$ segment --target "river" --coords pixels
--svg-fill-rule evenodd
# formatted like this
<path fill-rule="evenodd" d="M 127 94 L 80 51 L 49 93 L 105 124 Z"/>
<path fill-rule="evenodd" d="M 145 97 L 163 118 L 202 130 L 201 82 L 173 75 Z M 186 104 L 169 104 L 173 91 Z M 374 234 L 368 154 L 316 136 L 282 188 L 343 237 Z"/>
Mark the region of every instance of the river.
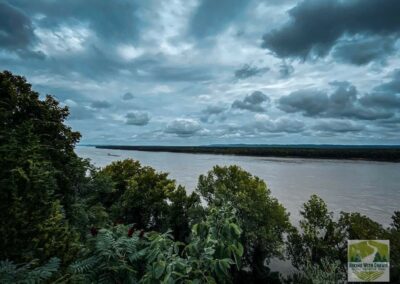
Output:
<path fill-rule="evenodd" d="M 92 147 L 77 146 L 76 151 L 79 156 L 90 159 L 95 166 L 102 167 L 116 160 L 130 158 L 138 160 L 144 165 L 151 166 L 157 170 L 170 173 L 170 177 L 176 180 L 180 184 L 185 186 L 187 191 L 191 192 L 195 189 L 199 175 L 207 173 L 214 165 L 230 165 L 235 164 L 261 178 L 266 182 L 272 193 L 287 209 L 293 222 L 297 223 L 299 219 L 299 211 L 303 203 L 309 199 L 310 195 L 316 194 L 323 198 L 327 204 L 329 209 L 334 212 L 336 217 L 340 211 L 353 212 L 359 212 L 386 226 L 391 223 L 391 216 L 395 210 L 400 210 L 400 163 L 342 160 L 328 160 L 293 158 L 274 158 L 221 155 L 134 151 L 99 149 Z"/>

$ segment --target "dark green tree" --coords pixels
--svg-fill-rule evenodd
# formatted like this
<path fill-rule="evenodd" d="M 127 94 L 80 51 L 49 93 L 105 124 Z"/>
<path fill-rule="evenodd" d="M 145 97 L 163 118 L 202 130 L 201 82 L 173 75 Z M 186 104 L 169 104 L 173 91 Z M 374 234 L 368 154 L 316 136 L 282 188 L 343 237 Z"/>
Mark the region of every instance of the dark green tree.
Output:
<path fill-rule="evenodd" d="M 394 283 L 400 283 L 400 211 L 395 211 L 392 217 L 393 221 L 388 231 L 389 231 L 390 248 L 390 261 L 391 271 L 390 269 L 391 281 Z"/>
<path fill-rule="evenodd" d="M 299 224 L 300 230 L 293 228 L 292 229 L 288 236 L 287 252 L 294 266 L 299 269 L 304 269 L 310 262 L 314 264 L 321 264 L 321 260 L 334 261 L 340 260 L 340 251 L 343 250 L 346 243 L 341 234 L 336 228 L 336 224 L 333 220 L 333 215 L 328 209 L 324 201 L 316 195 L 312 195 L 309 201 L 304 204 L 300 214 L 302 217 Z"/>
<path fill-rule="evenodd" d="M 382 260 L 382 258 L 379 252 L 377 252 L 374 257 L 373 263 L 374 262 L 381 262 Z"/>
<path fill-rule="evenodd" d="M 386 239 L 388 235 L 387 236 L 387 231 L 383 227 L 383 226 L 366 216 L 359 213 L 351 213 L 341 212 L 340 217 L 337 224 L 338 228 L 344 235 L 344 239 L 357 239 L 361 240 L 366 239 Z"/>
<path fill-rule="evenodd" d="M 100 174 L 108 176 L 114 184 L 112 190 L 101 194 L 100 200 L 113 220 L 117 223 L 134 224 L 136 228 L 140 229 L 164 231 L 172 228 L 174 237 L 178 240 L 182 241 L 190 234 L 190 228 L 189 224 L 192 217 L 195 218 L 198 212 L 201 212 L 199 195 L 193 193 L 188 197 L 184 188 L 180 186 L 177 187 L 174 180 L 169 179 L 167 173 L 162 173 L 156 172 L 152 167 L 142 167 L 138 161 L 128 159 L 126 160 L 114 162 L 102 169 Z"/>
<path fill-rule="evenodd" d="M 265 281 L 270 276 L 268 267 L 266 265 L 272 257 L 277 257 L 281 256 L 284 242 L 283 235 L 289 227 L 288 214 L 283 206 L 276 199 L 272 197 L 270 191 L 262 180 L 254 176 L 237 166 L 224 167 L 216 166 L 206 175 L 200 175 L 196 191 L 201 195 L 210 206 L 221 206 L 228 202 L 234 206 L 238 213 L 238 217 L 243 230 L 242 241 L 244 245 L 244 255 L 243 266 L 249 268 L 251 272 L 250 276 L 243 270 L 238 278 L 242 281 Z"/>
<path fill-rule="evenodd" d="M 80 182 L 85 179 L 85 162 L 76 156 L 73 149 L 80 136 L 65 125 L 64 121 L 68 114 L 68 109 L 59 106 L 57 101 L 48 95 L 44 100 L 39 99 L 39 94 L 33 90 L 23 77 L 15 76 L 9 72 L 0 72 L 0 221 L 0 259 L 6 258 L 17 261 L 28 261 L 34 258 L 44 260 L 52 256 L 58 256 L 64 261 L 70 259 L 74 253 L 75 241 L 77 237 L 68 224 L 68 217 L 71 213 L 70 209 L 76 197 Z"/>

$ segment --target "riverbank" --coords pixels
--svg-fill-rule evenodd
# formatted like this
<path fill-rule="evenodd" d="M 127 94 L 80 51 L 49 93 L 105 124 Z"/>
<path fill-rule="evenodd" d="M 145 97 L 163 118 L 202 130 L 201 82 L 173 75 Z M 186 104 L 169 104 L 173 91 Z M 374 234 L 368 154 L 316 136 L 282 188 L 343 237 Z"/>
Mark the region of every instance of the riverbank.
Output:
<path fill-rule="evenodd" d="M 392 162 L 400 162 L 400 146 L 354 146 L 332 145 L 267 145 L 232 145 L 210 146 L 140 146 L 118 145 L 92 145 L 98 148 L 103 149 L 128 150 L 158 152 L 188 153 L 209 154 L 237 155 L 244 156 L 271 157 L 305 158 L 320 159 L 359 160 L 379 161 Z"/>

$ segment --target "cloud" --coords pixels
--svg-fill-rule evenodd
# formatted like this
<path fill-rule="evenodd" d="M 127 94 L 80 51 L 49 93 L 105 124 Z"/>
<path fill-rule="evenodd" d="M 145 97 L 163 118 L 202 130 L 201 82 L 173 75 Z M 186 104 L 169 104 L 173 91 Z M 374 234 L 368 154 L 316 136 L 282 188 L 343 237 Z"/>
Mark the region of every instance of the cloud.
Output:
<path fill-rule="evenodd" d="M 126 101 L 127 100 L 131 100 L 135 97 L 134 96 L 132 93 L 128 92 L 123 95 L 122 99 Z"/>
<path fill-rule="evenodd" d="M 295 133 L 302 132 L 304 129 L 305 125 L 302 121 L 294 119 L 282 118 L 277 118 L 279 119 L 265 121 L 264 123 L 260 122 L 257 122 L 256 125 L 257 129 L 265 132 L 278 133 L 283 133 L 281 132 L 290 133 Z"/>
<path fill-rule="evenodd" d="M 300 90 L 291 93 L 287 96 L 284 96 L 279 99 L 279 108 L 284 111 L 290 113 L 301 112 L 305 115 L 309 116 L 313 116 L 321 113 L 325 111 L 328 106 L 329 100 L 328 96 L 324 93 L 320 91 L 314 90 Z"/>
<path fill-rule="evenodd" d="M 324 92 L 316 90 L 301 90 L 293 92 L 286 96 L 281 97 L 278 101 L 278 107 L 282 110 L 288 113 L 301 113 L 306 116 L 313 117 L 351 118 L 365 120 L 371 120 L 384 119 L 392 117 L 393 113 L 386 110 L 381 110 L 373 108 L 364 107 L 361 102 L 363 98 L 359 99 L 357 90 L 354 86 L 347 82 L 334 82 L 330 84 L 337 89 L 330 95 Z"/>
<path fill-rule="evenodd" d="M 19 9 L 5 2 L 0 2 L 0 49 L 5 49 L 12 52 L 17 52 L 21 56 L 28 58 L 44 59 L 44 54 L 41 52 L 31 50 L 33 45 L 37 40 L 34 33 L 34 29 L 31 21 L 29 17 Z"/>
<path fill-rule="evenodd" d="M 175 119 L 167 125 L 164 132 L 167 133 L 175 134 L 179 136 L 186 137 L 194 135 L 202 129 L 201 125 L 196 121 L 191 119 Z"/>
<path fill-rule="evenodd" d="M 150 120 L 149 114 L 145 112 L 142 112 L 136 111 L 134 112 L 130 112 L 126 114 L 126 124 L 130 125 L 143 126 L 148 124 Z"/>
<path fill-rule="evenodd" d="M 144 52 L 143 50 L 137 48 L 132 45 L 128 45 L 125 44 L 121 45 L 117 48 L 117 51 L 122 58 L 122 59 L 127 60 L 129 61 L 141 56 Z"/>
<path fill-rule="evenodd" d="M 55 56 L 59 55 L 66 56 L 70 56 L 74 53 L 80 53 L 84 52 L 88 41 L 93 36 L 90 30 L 85 26 L 81 24 L 76 24 L 72 25 L 65 25 L 57 27 L 45 28 L 36 27 L 35 34 L 38 39 L 38 45 L 34 48 L 40 49 L 40 51 L 49 56 Z"/>
<path fill-rule="evenodd" d="M 263 93 L 259 91 L 256 91 L 251 94 L 246 96 L 243 100 L 235 100 L 232 105 L 232 108 L 237 109 L 247 110 L 253 112 L 263 112 L 266 110 L 262 104 L 264 103 L 268 104 L 270 102 L 270 98 Z"/>
<path fill-rule="evenodd" d="M 290 76 L 294 73 L 294 67 L 291 65 L 285 62 L 283 62 L 279 67 L 279 72 L 282 78 L 286 78 Z"/>
<path fill-rule="evenodd" d="M 367 64 L 372 61 L 379 61 L 384 62 L 387 56 L 392 54 L 396 51 L 394 46 L 396 41 L 394 37 L 363 37 L 359 39 L 344 40 L 336 45 L 333 51 L 333 56 L 337 59 L 343 62 L 352 64 L 357 65 L 363 65 Z"/>
<path fill-rule="evenodd" d="M 245 7 L 251 2 L 247 0 L 201 0 L 200 4 L 194 13 L 190 23 L 189 29 L 190 35 L 193 35 L 198 38 L 202 38 L 216 35 L 223 30 L 243 12 Z"/>
<path fill-rule="evenodd" d="M 209 105 L 211 106 L 207 106 L 204 110 L 203 108 L 202 113 L 208 114 L 212 115 L 210 114 L 219 114 L 225 111 L 226 109 L 226 107 L 225 106 L 213 105 Z"/>
<path fill-rule="evenodd" d="M 99 109 L 103 109 L 110 108 L 111 106 L 111 104 L 109 102 L 105 101 L 94 101 L 91 103 L 91 107 L 94 108 Z"/>
<path fill-rule="evenodd" d="M 362 97 L 360 101 L 362 105 L 373 108 L 388 109 L 400 109 L 400 69 L 393 72 L 392 77 L 390 81 L 379 85 L 374 88 L 371 93 L 369 93 Z"/>
<path fill-rule="evenodd" d="M 331 0 L 324 1 L 310 0 L 306 0 L 301 2 L 289 11 L 290 20 L 280 28 L 272 31 L 264 35 L 263 40 L 262 47 L 270 49 L 279 57 L 307 58 L 309 56 L 325 56 L 342 36 L 367 35 L 385 35 L 392 34 L 398 35 L 400 27 L 400 18 L 397 13 L 400 9 L 400 2 L 396 0 L 388 0 L 384 1 L 374 0 L 355 0 L 351 1 Z M 370 55 L 369 59 L 375 58 Z"/>
<path fill-rule="evenodd" d="M 268 67 L 260 68 L 259 68 L 255 66 L 254 67 L 248 64 L 246 64 L 234 72 L 235 77 L 239 79 L 247 79 L 247 78 L 259 75 L 261 75 L 267 72 L 269 69 Z"/>
<path fill-rule="evenodd" d="M 162 81 L 173 81 L 177 82 L 184 81 L 184 82 L 189 81 L 205 81 L 209 80 L 213 77 L 208 68 L 204 68 L 191 66 L 162 66 L 158 64 L 153 64 L 146 68 L 145 69 L 148 75 L 155 79 Z"/>
<path fill-rule="evenodd" d="M 88 23 L 89 27 L 95 32 L 97 36 L 112 41 L 118 40 L 123 41 L 131 40 L 137 38 L 139 17 L 137 15 L 137 5 L 132 1 L 125 0 L 114 2 L 90 0 L 84 1 L 77 0 L 61 1 L 63 2 L 42 0 L 32 1 L 16 0 L 12 1 L 14 5 L 24 11 L 26 11 L 30 14 L 42 15 L 38 23 L 42 27 L 48 28 L 61 25 L 70 22 L 78 21 L 84 23 Z"/>
<path fill-rule="evenodd" d="M 203 122 L 210 122 L 210 118 L 214 117 L 215 118 L 219 116 L 225 112 L 228 108 L 226 106 L 220 105 L 210 105 L 201 111 L 202 115 L 201 114 L 200 120 Z M 219 117 L 219 119 L 223 119 L 226 117 Z"/>
<path fill-rule="evenodd" d="M 391 76 L 391 80 L 390 81 L 377 86 L 374 89 L 379 92 L 398 93 L 400 93 L 400 69 L 395 69 L 397 70 L 394 70 Z"/>
<path fill-rule="evenodd" d="M 290 143 L 295 139 L 301 143 L 318 143 L 323 140 L 315 139 L 333 131 L 365 125 L 365 131 L 344 131 L 331 142 L 391 143 L 385 138 L 387 133 L 394 133 L 399 126 L 400 75 L 388 75 L 398 64 L 397 56 L 400 47 L 397 4 L 390 0 L 379 2 L 354 0 L 299 1 L 209 0 L 178 0 L 154 1 L 120 0 L 115 2 L 92 0 L 51 1 L 47 0 L 0 0 L 0 61 L 3 68 L 25 77 L 40 94 L 52 94 L 70 107 L 71 116 L 67 119 L 71 126 L 82 133 L 84 143 L 99 142 L 109 134 L 113 137 L 112 143 L 131 142 L 133 133 L 126 130 L 127 124 L 147 126 L 134 128 L 136 143 L 163 144 L 254 143 L 264 143 L 266 137 L 282 137 L 275 143 Z M 274 45 L 271 51 L 260 48 L 260 35 L 268 31 L 266 36 Z M 298 59 L 328 55 L 330 60 L 302 64 Z M 331 131 L 313 128 L 320 122 L 334 124 Z M 353 84 L 338 82 L 328 85 L 333 79 L 348 80 Z M 365 21 L 360 20 L 360 14 L 373 15 Z M 286 13 L 287 9 L 295 6 L 295 12 Z M 293 36 L 287 36 L 286 31 L 294 31 Z M 254 94 L 255 89 L 266 93 Z M 370 137 L 381 137 L 379 142 Z M 335 122 L 345 121 L 353 125 Z"/>
<path fill-rule="evenodd" d="M 313 128 L 315 130 L 323 132 L 336 132 L 340 133 L 353 132 L 359 132 L 365 129 L 365 126 L 351 121 L 335 120 L 332 120 L 328 121 L 323 121 L 316 124 Z"/>
<path fill-rule="evenodd" d="M 278 134 L 281 133 L 299 133 L 305 130 L 305 125 L 302 121 L 295 119 L 282 118 L 272 119 L 264 115 L 257 115 L 255 121 L 238 126 L 232 126 L 227 129 L 232 134 L 239 134 L 244 136 L 249 135 L 251 136 L 272 133 Z"/>
<path fill-rule="evenodd" d="M 68 107 L 70 115 L 68 116 L 68 120 L 86 120 L 93 119 L 95 116 L 93 110 L 88 107 L 85 107 L 70 99 L 67 99 L 62 103 Z"/>
<path fill-rule="evenodd" d="M 378 107 L 384 109 L 400 109 L 400 93 L 389 93 L 381 92 L 383 93 L 376 92 L 375 93 L 371 93 L 364 96 L 361 100 L 362 105 L 369 107 Z"/>

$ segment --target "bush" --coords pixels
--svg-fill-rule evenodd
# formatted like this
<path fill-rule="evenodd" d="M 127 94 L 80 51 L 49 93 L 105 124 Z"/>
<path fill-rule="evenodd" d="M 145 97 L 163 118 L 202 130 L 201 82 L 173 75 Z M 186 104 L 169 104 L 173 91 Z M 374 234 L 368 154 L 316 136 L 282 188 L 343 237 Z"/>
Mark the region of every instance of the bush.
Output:
<path fill-rule="evenodd" d="M 6 284 L 33 283 L 42 283 L 52 278 L 58 271 L 60 264 L 60 260 L 56 258 L 51 258 L 45 265 L 39 266 L 35 265 L 35 261 L 32 261 L 27 264 L 21 265 L 17 265 L 12 262 L 7 260 L 3 261 L 0 261 L 0 283 Z"/>
<path fill-rule="evenodd" d="M 90 245 L 84 257 L 71 265 L 69 270 L 71 274 L 69 280 L 73 282 L 81 281 L 85 282 L 114 283 L 201 283 L 209 282 L 214 283 L 224 283 L 230 281 L 230 271 L 234 264 L 238 270 L 240 264 L 240 260 L 243 253 L 243 248 L 239 241 L 241 230 L 236 223 L 236 219 L 233 210 L 227 207 L 217 209 L 213 208 L 205 220 L 193 226 L 191 239 L 187 246 L 183 243 L 174 241 L 172 235 L 168 232 L 162 234 L 155 232 L 134 231 L 131 226 L 119 225 L 111 229 L 102 229 L 94 233 L 94 237 L 89 241 Z"/>

